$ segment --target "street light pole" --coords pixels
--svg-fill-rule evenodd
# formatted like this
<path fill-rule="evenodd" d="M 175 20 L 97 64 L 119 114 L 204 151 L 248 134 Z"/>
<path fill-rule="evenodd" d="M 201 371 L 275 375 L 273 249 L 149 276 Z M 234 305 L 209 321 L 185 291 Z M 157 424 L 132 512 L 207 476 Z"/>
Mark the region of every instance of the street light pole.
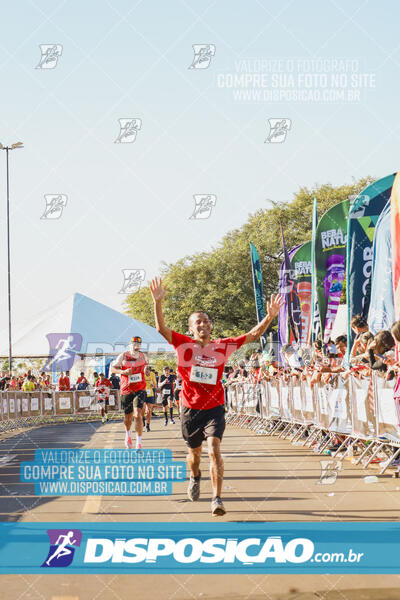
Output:
<path fill-rule="evenodd" d="M 10 251 L 10 233 L 9 188 L 9 151 L 14 149 L 24 147 L 20 141 L 9 146 L 4 146 L 0 143 L 0 149 L 6 150 L 6 196 L 7 212 L 6 210 L 7 218 L 7 249 L 8 271 L 8 334 L 9 356 L 9 372 L 12 373 L 12 346 L 11 323 L 11 274 Z"/>

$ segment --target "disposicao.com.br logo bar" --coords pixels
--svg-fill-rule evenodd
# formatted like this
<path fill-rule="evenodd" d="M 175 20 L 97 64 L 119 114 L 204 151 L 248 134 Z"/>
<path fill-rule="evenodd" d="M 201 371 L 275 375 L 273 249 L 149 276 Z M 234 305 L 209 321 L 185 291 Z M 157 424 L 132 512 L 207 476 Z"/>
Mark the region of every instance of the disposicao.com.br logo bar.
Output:
<path fill-rule="evenodd" d="M 67 573 L 71 574 L 132 573 L 194 573 L 249 573 L 400 573 L 400 523 L 255 523 L 0 523 L 0 573 Z"/>

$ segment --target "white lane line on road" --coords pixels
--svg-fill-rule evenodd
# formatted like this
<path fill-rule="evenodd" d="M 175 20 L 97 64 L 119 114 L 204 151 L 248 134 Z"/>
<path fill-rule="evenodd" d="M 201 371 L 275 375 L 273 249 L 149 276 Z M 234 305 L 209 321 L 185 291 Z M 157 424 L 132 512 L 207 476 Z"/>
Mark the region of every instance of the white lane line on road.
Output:
<path fill-rule="evenodd" d="M 0 458 L 0 467 L 4 466 L 12 462 L 18 456 L 15 454 L 9 454 Z"/>
<path fill-rule="evenodd" d="M 83 506 L 82 513 L 98 513 L 100 509 L 101 503 L 104 497 L 99 495 L 100 496 L 88 496 Z M 105 448 L 112 448 L 115 437 L 116 431 L 113 425 L 105 442 Z"/>

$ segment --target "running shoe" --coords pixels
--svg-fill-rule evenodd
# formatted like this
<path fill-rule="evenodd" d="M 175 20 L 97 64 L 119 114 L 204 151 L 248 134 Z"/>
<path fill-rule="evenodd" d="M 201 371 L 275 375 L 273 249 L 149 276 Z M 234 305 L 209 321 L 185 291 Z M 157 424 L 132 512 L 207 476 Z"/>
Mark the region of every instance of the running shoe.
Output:
<path fill-rule="evenodd" d="M 170 423 L 175 424 L 175 422 L 173 418 L 169 420 L 172 422 Z"/>
<path fill-rule="evenodd" d="M 136 450 L 141 450 L 142 448 L 142 444 L 138 442 L 136 442 Z"/>
<path fill-rule="evenodd" d="M 167 419 L 164 423 L 164 426 L 167 426 L 168 425 L 168 421 Z"/>
<path fill-rule="evenodd" d="M 200 486 L 201 472 L 199 469 L 199 473 L 197 477 L 190 475 L 189 483 L 188 485 L 187 494 L 190 500 L 192 501 L 196 501 L 199 499 L 200 495 Z"/>
<path fill-rule="evenodd" d="M 126 433 L 125 440 L 125 446 L 127 449 L 131 449 L 132 447 L 132 438 L 130 434 L 128 436 Z"/>
<path fill-rule="evenodd" d="M 103 415 L 102 420 L 103 425 L 104 424 L 106 419 L 105 418 Z"/>
<path fill-rule="evenodd" d="M 150 425 L 148 424 L 146 424 L 146 431 L 149 432 L 150 432 Z"/>
<path fill-rule="evenodd" d="M 220 497 L 219 498 L 218 496 L 213 499 L 211 503 L 211 507 L 212 515 L 215 516 L 222 516 L 226 514 L 226 511 L 222 501 Z"/>
<path fill-rule="evenodd" d="M 105 417 L 106 422 L 108 422 L 108 414 L 106 414 Z"/>

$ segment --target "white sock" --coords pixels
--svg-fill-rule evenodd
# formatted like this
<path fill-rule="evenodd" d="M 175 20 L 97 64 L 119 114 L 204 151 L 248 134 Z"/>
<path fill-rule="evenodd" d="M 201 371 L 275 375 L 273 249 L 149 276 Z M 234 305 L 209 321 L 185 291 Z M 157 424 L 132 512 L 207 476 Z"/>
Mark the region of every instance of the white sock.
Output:
<path fill-rule="evenodd" d="M 142 438 L 142 436 L 136 435 L 136 439 L 137 443 L 141 444 Z"/>
<path fill-rule="evenodd" d="M 126 430 L 126 438 L 132 437 L 131 436 L 131 430 L 129 429 L 130 430 Z"/>

